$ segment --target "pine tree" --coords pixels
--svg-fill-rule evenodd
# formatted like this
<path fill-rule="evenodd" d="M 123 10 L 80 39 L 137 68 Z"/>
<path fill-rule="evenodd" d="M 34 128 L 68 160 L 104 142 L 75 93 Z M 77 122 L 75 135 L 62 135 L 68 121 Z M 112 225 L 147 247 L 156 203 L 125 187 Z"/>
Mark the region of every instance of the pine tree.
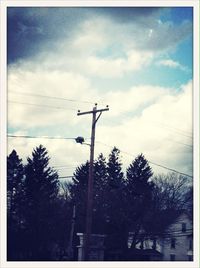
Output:
<path fill-rule="evenodd" d="M 107 171 L 108 175 L 106 191 L 105 201 L 107 205 L 106 211 L 107 217 L 106 215 L 107 221 L 107 229 L 106 233 L 107 235 L 106 242 L 106 246 L 108 250 L 120 249 L 122 252 L 126 246 L 127 241 L 126 226 L 125 228 L 126 223 L 126 219 L 124 217 L 124 182 L 125 184 L 124 175 L 122 169 L 122 165 L 120 157 L 120 150 L 114 147 L 109 156 L 107 167 Z M 109 261 L 109 256 L 108 259 Z"/>
<path fill-rule="evenodd" d="M 18 214 L 18 209 L 19 211 L 20 204 L 19 204 L 23 189 L 23 181 L 24 169 L 22 164 L 22 160 L 20 159 L 19 158 L 15 150 L 13 150 L 7 159 L 7 186 L 8 206 L 8 216 L 12 217 L 14 213 L 15 214 Z"/>
<path fill-rule="evenodd" d="M 115 147 L 114 147 L 109 156 L 107 167 L 108 177 L 108 184 L 109 184 L 111 188 L 120 188 L 123 183 L 124 179 L 124 175 L 122 171 L 122 166 L 119 155 L 120 154 L 120 150 Z"/>
<path fill-rule="evenodd" d="M 29 255 L 30 259 L 35 260 L 49 260 L 51 257 L 51 249 L 53 242 L 55 242 L 56 227 L 55 222 L 57 214 L 56 203 L 56 199 L 58 195 L 59 186 L 58 179 L 58 175 L 52 168 L 48 167 L 49 163 L 49 159 L 47 150 L 41 145 L 35 149 L 32 154 L 32 158 L 28 157 L 28 163 L 25 168 L 26 174 L 25 184 L 26 196 L 26 224 L 29 241 L 27 248 L 29 251 Z"/>
<path fill-rule="evenodd" d="M 15 150 L 13 150 L 7 159 L 7 221 L 7 228 L 8 226 L 7 234 L 7 238 L 8 260 L 18 260 L 19 251 L 21 250 L 21 242 L 23 239 L 23 230 L 24 218 L 23 214 L 24 196 L 24 183 L 23 179 L 24 175 L 24 168 L 21 160 L 17 154 Z"/>
<path fill-rule="evenodd" d="M 103 155 L 102 153 L 98 156 L 97 160 L 94 163 L 94 179 L 95 187 L 99 188 L 99 186 L 101 190 L 107 185 L 108 181 L 108 177 L 107 166 L 106 159 Z"/>
<path fill-rule="evenodd" d="M 104 201 L 105 193 L 105 189 L 107 185 L 107 170 L 106 161 L 103 155 L 101 153 L 98 158 L 94 161 L 94 165 L 93 198 L 93 203 L 92 232 L 97 233 L 102 233 L 105 227 L 105 199 Z M 69 189 L 72 202 L 76 207 L 76 226 L 77 232 L 85 232 L 86 213 L 87 201 L 87 193 L 88 189 L 87 186 L 89 174 L 89 162 L 86 163 L 78 167 L 75 171 L 72 181 L 71 185 L 69 185 Z"/>
<path fill-rule="evenodd" d="M 121 218 L 119 216 L 120 213 L 123 213 L 123 192 L 125 179 L 124 181 L 124 175 L 122 171 L 122 165 L 120 157 L 120 150 L 115 147 L 114 147 L 109 156 L 107 167 L 108 178 L 107 181 L 107 193 L 106 200 L 108 204 L 108 212 L 110 219 L 116 223 L 119 223 Z"/>
<path fill-rule="evenodd" d="M 148 198 L 149 196 L 149 189 L 151 189 L 150 185 L 151 185 L 150 181 L 149 180 L 152 176 L 153 174 L 151 169 L 147 161 L 143 155 L 142 154 L 137 157 L 127 169 L 127 179 L 126 183 L 128 192 L 134 196 L 135 198 L 140 197 L 140 199 L 144 200 Z"/>
<path fill-rule="evenodd" d="M 88 180 L 89 172 L 89 162 L 87 161 L 86 163 L 76 168 L 75 172 L 74 172 L 71 185 L 69 185 L 69 189 L 72 202 L 76 207 L 76 230 L 79 232 L 85 232 L 86 213 L 87 191 Z"/>
<path fill-rule="evenodd" d="M 150 180 L 153 174 L 151 168 L 148 163 L 148 162 L 141 153 L 132 163 L 127 169 L 126 193 L 127 195 L 126 201 L 127 207 L 127 215 L 129 220 L 129 224 L 134 234 L 133 238 L 132 247 L 136 247 L 135 246 L 137 242 L 138 235 L 142 228 L 144 228 L 145 223 L 145 219 L 152 204 L 152 192 L 154 184 Z"/>
<path fill-rule="evenodd" d="M 96 233 L 101 233 L 105 234 L 106 223 L 107 215 L 107 210 L 108 204 L 106 201 L 107 186 L 108 182 L 108 178 L 107 165 L 105 157 L 101 154 L 100 154 L 97 159 L 94 163 L 94 190 L 93 197 L 94 195 L 93 210 L 93 232 Z"/>

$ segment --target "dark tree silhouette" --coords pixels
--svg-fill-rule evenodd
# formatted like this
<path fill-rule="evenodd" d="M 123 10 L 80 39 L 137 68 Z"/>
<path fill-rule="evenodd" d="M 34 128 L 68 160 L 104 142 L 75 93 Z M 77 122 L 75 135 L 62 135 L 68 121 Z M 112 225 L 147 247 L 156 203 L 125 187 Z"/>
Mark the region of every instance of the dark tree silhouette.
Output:
<path fill-rule="evenodd" d="M 69 184 L 69 189 L 72 203 L 75 204 L 76 208 L 76 230 L 79 232 L 84 232 L 85 230 L 86 213 L 87 188 L 88 179 L 89 171 L 89 162 L 87 161 L 86 163 L 81 165 L 82 166 L 77 167 L 73 175 L 72 182 L 73 183 Z"/>
<path fill-rule="evenodd" d="M 192 219 L 193 203 L 193 189 L 191 185 L 192 184 L 188 184 L 188 180 L 186 177 L 173 173 L 159 175 L 153 178 L 154 183 L 153 196 L 153 205 L 149 214 L 149 219 L 146 225 L 146 230 L 150 233 L 162 233 L 169 224 L 171 224 L 177 216 L 185 210 L 189 215 Z"/>
<path fill-rule="evenodd" d="M 108 175 L 106 191 L 105 201 L 107 205 L 106 209 L 107 219 L 106 217 L 107 223 L 107 232 L 106 245 L 108 253 L 106 259 L 110 261 L 112 257 L 108 254 L 112 251 L 119 250 L 121 255 L 126 247 L 127 237 L 126 220 L 124 212 L 125 212 L 124 208 L 124 189 L 125 183 L 124 174 L 122 170 L 122 164 L 120 155 L 120 151 L 118 148 L 114 147 L 109 156 L 107 166 L 107 171 Z"/>
<path fill-rule="evenodd" d="M 20 207 L 20 203 L 19 202 L 21 197 L 23 186 L 23 181 L 24 169 L 22 163 L 22 161 L 17 154 L 15 150 L 13 150 L 7 159 L 7 186 L 8 206 L 8 214 L 9 216 L 13 216 L 19 208 Z"/>
<path fill-rule="evenodd" d="M 7 234 L 7 254 L 8 260 L 19 260 L 19 252 L 22 251 L 23 243 L 21 243 L 23 240 L 24 232 L 23 234 L 24 228 L 24 219 L 23 215 L 24 197 L 24 179 L 23 181 L 24 173 L 24 168 L 22 164 L 22 161 L 17 154 L 14 149 L 7 158 L 7 229 L 8 227 Z"/>
<path fill-rule="evenodd" d="M 128 221 L 133 233 L 133 239 L 131 247 L 134 248 L 138 242 L 139 234 L 144 227 L 146 218 L 148 214 L 148 212 L 151 208 L 152 204 L 152 192 L 154 184 L 150 179 L 153 174 L 151 168 L 148 163 L 148 162 L 141 153 L 132 163 L 127 169 L 126 194 L 127 192 L 126 204 Z"/>
<path fill-rule="evenodd" d="M 26 174 L 25 184 L 26 198 L 26 207 L 25 214 L 27 233 L 28 240 L 27 247 L 28 252 L 29 256 L 29 260 L 47 260 L 51 259 L 51 251 L 55 244 L 56 238 L 56 225 L 57 211 L 56 200 L 58 196 L 59 187 L 58 178 L 57 174 L 52 168 L 48 167 L 49 163 L 49 159 L 47 150 L 41 145 L 35 149 L 32 154 L 32 158 L 28 157 L 28 163 L 25 168 Z"/>
<path fill-rule="evenodd" d="M 94 161 L 94 176 L 93 199 L 93 206 L 92 229 L 92 233 L 99 233 L 106 234 L 112 237 L 110 244 L 115 245 L 115 247 L 119 245 L 120 235 L 120 231 L 123 227 L 123 220 L 122 216 L 123 206 L 122 197 L 123 193 L 122 193 L 124 181 L 124 176 L 122 170 L 122 166 L 119 155 L 120 151 L 116 148 L 114 148 L 111 153 L 109 157 L 108 163 L 106 163 L 106 160 L 102 154 Z M 89 162 L 77 168 L 74 174 L 73 181 L 69 188 L 70 194 L 73 202 L 76 206 L 76 232 L 85 232 L 86 211 L 87 189 L 87 184 L 89 169 Z"/>
<path fill-rule="evenodd" d="M 124 181 L 124 175 L 122 171 L 122 164 L 120 158 L 120 151 L 118 148 L 114 147 L 109 156 L 107 167 L 108 177 L 108 183 L 112 189 L 116 188 L 116 189 L 120 188 Z"/>
<path fill-rule="evenodd" d="M 27 164 L 24 168 L 21 160 L 14 149 L 8 157 L 7 188 L 7 205 L 8 241 L 7 245 L 8 253 L 8 260 L 48 261 L 53 260 L 76 260 L 76 247 L 79 243 L 76 232 L 85 232 L 87 192 L 89 169 L 89 161 L 76 168 L 71 182 L 60 184 L 58 180 L 58 175 L 56 171 L 49 167 L 49 157 L 46 149 L 41 145 L 32 151 L 32 156 L 27 158 Z M 128 253 L 147 235 L 152 237 L 156 234 L 162 234 L 166 226 L 184 210 L 188 210 L 192 219 L 193 207 L 193 189 L 187 178 L 175 174 L 161 175 L 153 178 L 153 173 L 145 157 L 141 154 L 131 163 L 127 170 L 125 180 L 120 157 L 120 150 L 114 147 L 109 156 L 108 162 L 101 153 L 94 162 L 93 212 L 92 221 L 92 233 L 107 234 L 105 245 L 106 245 L 105 260 L 113 260 L 113 252 L 118 252 L 118 260 L 132 260 Z M 133 235 L 131 250 L 126 248 L 130 230 Z M 76 212 L 75 222 L 72 218 L 74 208 Z"/>
<path fill-rule="evenodd" d="M 170 209 L 179 210 L 184 208 L 187 202 L 186 201 L 185 196 L 188 191 L 188 189 L 191 187 L 189 186 L 187 177 L 182 176 L 174 173 L 170 173 L 166 175 L 159 175 L 155 177 L 154 178 L 154 182 L 156 187 L 155 190 L 157 194 L 159 197 L 159 204 L 161 209 Z"/>
<path fill-rule="evenodd" d="M 108 203 L 107 205 L 106 198 L 106 194 L 108 179 L 107 169 L 107 165 L 105 157 L 101 154 L 100 154 L 97 159 L 94 163 L 94 191 L 93 195 L 94 197 L 93 208 L 94 206 L 93 213 L 93 223 L 94 221 L 93 227 L 93 231 L 94 233 L 105 234 L 106 223 L 107 209 Z"/>

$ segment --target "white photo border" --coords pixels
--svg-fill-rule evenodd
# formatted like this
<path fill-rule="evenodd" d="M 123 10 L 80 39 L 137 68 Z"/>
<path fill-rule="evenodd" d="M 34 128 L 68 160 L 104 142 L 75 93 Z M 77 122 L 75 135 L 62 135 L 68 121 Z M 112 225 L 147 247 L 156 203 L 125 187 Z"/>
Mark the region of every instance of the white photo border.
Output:
<path fill-rule="evenodd" d="M 0 267 L 4 268 L 9 267 L 67 267 L 100 267 L 106 265 L 106 267 L 131 267 L 143 268 L 147 267 L 172 268 L 180 267 L 181 268 L 195 268 L 200 267 L 199 256 L 199 186 L 200 188 L 199 181 L 199 12 L 199 0 L 176 0 L 172 1 L 162 0 L 145 0 L 147 1 L 139 0 L 120 1 L 110 0 L 111 1 L 104 0 L 98 1 L 92 0 L 88 1 L 80 0 L 67 1 L 39 0 L 32 1 L 26 0 L 23 1 L 13 0 L 14 1 L 0 0 L 0 20 L 1 45 L 0 64 L 1 68 L 0 91 L 0 109 L 1 119 L 0 124 L 1 134 L 0 138 L 1 172 L 0 188 L 1 198 L 0 203 L 1 207 L 0 211 L 1 215 L 0 222 Z M 106 7 L 110 6 L 115 7 L 134 7 L 141 6 L 150 7 L 154 6 L 159 7 L 174 7 L 178 6 L 183 7 L 193 7 L 193 128 L 194 132 L 193 155 L 193 164 L 194 204 L 194 260 L 190 262 L 135 262 L 68 262 L 8 262 L 6 256 L 6 178 L 6 167 L 7 145 L 7 78 L 7 62 L 6 58 L 7 52 L 6 48 L 7 44 L 6 23 L 7 25 L 7 7 L 32 7 L 30 6 L 37 7 L 92 7 Z"/>

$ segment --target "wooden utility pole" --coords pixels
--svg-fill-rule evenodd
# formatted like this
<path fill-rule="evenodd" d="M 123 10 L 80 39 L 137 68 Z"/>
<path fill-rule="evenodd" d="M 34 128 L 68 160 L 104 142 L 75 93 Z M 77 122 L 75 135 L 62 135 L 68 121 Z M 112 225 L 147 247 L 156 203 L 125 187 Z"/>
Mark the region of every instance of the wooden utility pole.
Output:
<path fill-rule="evenodd" d="M 73 244 L 74 228 L 75 224 L 76 208 L 74 204 L 73 208 L 73 212 L 71 226 L 70 237 L 69 241 L 68 250 L 69 260 L 72 260 L 73 256 Z"/>
<path fill-rule="evenodd" d="M 106 108 L 102 109 L 97 109 L 97 104 L 95 104 L 95 106 L 92 111 L 82 112 L 78 111 L 77 115 L 80 116 L 78 115 L 92 114 L 92 125 L 91 136 L 90 153 L 90 157 L 89 174 L 88 183 L 87 202 L 86 221 L 86 226 L 85 237 L 84 242 L 85 240 L 84 247 L 84 260 L 89 260 L 89 256 L 90 242 L 92 227 L 92 216 L 93 196 L 93 182 L 94 168 L 93 164 L 94 160 L 94 156 L 95 136 L 95 130 L 96 124 L 102 113 L 102 112 L 110 110 L 109 109 L 107 105 Z M 97 112 L 98 114 L 99 112 L 98 117 L 97 116 Z"/>

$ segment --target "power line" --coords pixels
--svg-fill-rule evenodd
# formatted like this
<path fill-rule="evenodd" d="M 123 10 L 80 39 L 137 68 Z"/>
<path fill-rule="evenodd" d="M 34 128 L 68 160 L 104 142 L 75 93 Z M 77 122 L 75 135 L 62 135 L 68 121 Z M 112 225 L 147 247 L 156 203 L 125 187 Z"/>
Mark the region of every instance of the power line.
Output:
<path fill-rule="evenodd" d="M 190 132 L 178 129 L 171 126 L 169 126 L 165 124 L 154 121 L 151 121 L 156 127 L 168 129 L 170 131 L 174 132 L 178 135 L 179 135 L 192 139 L 194 138 L 191 136 L 193 134 L 191 133 Z M 187 135 L 188 134 L 190 135 Z"/>
<path fill-rule="evenodd" d="M 182 172 L 180 172 L 174 169 L 167 167 L 163 165 L 158 164 L 154 162 L 148 160 L 148 162 L 156 166 L 158 166 L 165 169 L 179 174 L 187 177 L 193 178 L 194 177 L 190 175 Z M 101 144 L 102 144 L 102 145 L 113 148 L 115 146 L 111 146 L 101 142 L 97 141 L 95 142 Z M 137 157 L 132 154 L 121 150 L 119 151 L 121 152 L 128 155 L 135 157 Z"/>
<path fill-rule="evenodd" d="M 58 137 L 42 136 L 37 136 L 21 135 L 14 135 L 8 134 L 7 137 L 16 138 L 23 138 L 38 139 L 52 139 L 67 140 L 75 140 L 75 138 L 72 138 Z"/>
<path fill-rule="evenodd" d="M 63 166 L 59 165 L 53 166 L 53 168 L 59 168 L 57 169 L 62 168 L 66 168 L 66 167 L 70 168 L 77 167 L 78 164 L 79 166 L 79 163 L 77 163 L 75 167 L 75 165 L 69 165 L 65 166 L 67 165 L 61 165 Z M 80 164 L 80 165 L 81 165 L 82 164 Z"/>
<path fill-rule="evenodd" d="M 72 168 L 77 166 L 66 165 L 68 166 L 64 165 L 66 166 L 53 166 L 53 168 L 59 168 L 57 169 L 68 168 Z M 77 163 L 77 165 L 78 165 L 78 164 Z"/>
<path fill-rule="evenodd" d="M 53 106 L 36 104 L 23 102 L 14 101 L 8 100 L 8 102 L 18 104 L 26 105 L 37 106 L 42 108 L 46 108 L 59 109 L 67 110 L 78 111 L 75 109 L 70 109 L 62 107 Z"/>
<path fill-rule="evenodd" d="M 73 99 L 64 98 L 52 96 L 43 95 L 39 94 L 35 94 L 23 92 L 19 92 L 10 90 L 9 92 L 21 95 L 33 96 L 38 97 L 47 98 L 61 100 L 72 102 L 77 102 L 82 103 L 93 104 L 93 102 L 85 101 L 84 101 Z"/>
<path fill-rule="evenodd" d="M 27 135 L 20 135 L 8 134 L 7 137 L 14 138 L 26 138 L 41 139 L 53 139 L 68 140 L 76 140 L 76 138 L 62 137 L 45 136 L 41 136 Z M 90 138 L 85 138 L 85 140 L 89 139 Z M 60 167 L 59 165 L 58 167 Z"/>
<path fill-rule="evenodd" d="M 8 134 L 7 137 L 14 138 L 26 138 L 47 139 L 51 139 L 68 140 L 74 140 L 77 138 L 73 138 L 57 137 L 51 137 L 43 136 L 45 137 L 40 136 L 36 136 L 20 135 L 14 135 Z M 188 177 L 193 178 L 193 176 L 176 170 L 154 162 L 149 160 L 148 162 L 151 163 L 151 164 L 165 169 L 179 174 Z M 108 145 L 99 141 L 96 141 L 96 143 L 98 143 L 108 147 L 112 148 L 115 146 Z M 134 155 L 125 151 L 120 150 L 122 153 L 135 157 Z"/>
<path fill-rule="evenodd" d="M 187 137 L 190 137 L 192 138 L 192 133 L 188 131 L 187 131 L 177 128 L 174 127 L 163 123 L 159 123 L 162 125 L 167 128 L 175 131 L 180 132 L 191 135 Z"/>
<path fill-rule="evenodd" d="M 175 134 L 180 135 L 186 137 L 190 139 L 193 139 L 193 137 L 182 133 L 172 129 L 165 127 L 167 129 L 173 131 L 171 132 L 175 132 Z"/>
<path fill-rule="evenodd" d="M 175 143 L 186 146 L 192 148 L 193 148 L 193 146 L 185 143 L 180 142 L 170 139 L 166 138 L 168 139 L 165 139 Z"/>
<path fill-rule="evenodd" d="M 61 176 L 63 177 L 58 177 L 58 179 L 59 179 L 72 178 L 74 176 Z"/>
<path fill-rule="evenodd" d="M 76 139 L 74 138 L 54 137 L 40 136 L 42 137 L 36 136 L 30 136 L 14 135 L 6 135 L 9 137 L 14 137 L 18 138 L 16 137 L 21 138 L 19 137 L 24 138 L 40 138 L 44 139 L 42 138 L 49 139 Z M 188 147 L 192 148 L 194 147 L 188 144 L 183 143 L 169 139 L 166 139 L 172 142 L 180 144 Z M 90 138 L 85 138 L 85 140 L 86 140 Z M 103 144 L 102 142 L 102 144 L 106 146 L 106 144 Z M 110 147 L 113 147 L 111 146 L 107 145 Z"/>
<path fill-rule="evenodd" d="M 160 167 L 168 170 L 179 174 L 185 176 L 192 178 L 193 178 L 193 176 L 182 172 L 180 172 L 174 169 L 170 168 L 167 167 L 153 162 L 151 161 L 147 161 L 152 164 Z"/>
<path fill-rule="evenodd" d="M 52 167 L 55 168 L 57 170 L 69 169 L 73 169 L 77 167 L 76 166 L 72 167 L 71 167 L 65 166 L 67 167 L 62 167 L 58 168 Z"/>

